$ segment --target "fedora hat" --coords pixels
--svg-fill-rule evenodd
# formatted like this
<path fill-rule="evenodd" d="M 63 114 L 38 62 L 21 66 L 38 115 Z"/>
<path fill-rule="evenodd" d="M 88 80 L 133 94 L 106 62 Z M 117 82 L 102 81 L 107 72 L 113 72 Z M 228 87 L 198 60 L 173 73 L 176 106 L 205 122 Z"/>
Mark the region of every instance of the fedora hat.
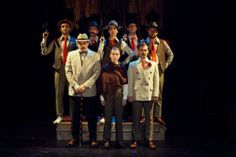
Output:
<path fill-rule="evenodd" d="M 154 28 L 158 29 L 158 26 L 156 22 L 154 21 L 153 21 L 148 24 L 148 28 Z"/>
<path fill-rule="evenodd" d="M 61 26 L 61 24 L 65 23 L 69 24 L 70 28 L 73 29 L 73 24 L 70 20 L 66 19 L 61 19 L 63 20 L 60 20 L 57 24 L 59 30 Z"/>
<path fill-rule="evenodd" d="M 109 27 L 113 25 L 114 26 L 119 30 L 120 28 L 120 26 L 119 26 L 117 21 L 115 20 L 110 20 L 107 26 L 108 30 L 109 28 Z"/>
<path fill-rule="evenodd" d="M 89 42 L 90 41 L 87 34 L 85 33 L 80 33 L 77 37 L 77 39 L 75 40 L 80 41 L 85 41 Z"/>

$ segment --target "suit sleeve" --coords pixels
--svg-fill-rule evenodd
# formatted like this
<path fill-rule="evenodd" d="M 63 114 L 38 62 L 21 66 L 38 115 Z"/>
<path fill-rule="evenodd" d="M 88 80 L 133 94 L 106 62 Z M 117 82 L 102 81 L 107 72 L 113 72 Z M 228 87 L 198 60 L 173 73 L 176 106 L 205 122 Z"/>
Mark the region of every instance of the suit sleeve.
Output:
<path fill-rule="evenodd" d="M 164 42 L 165 51 L 166 59 L 166 63 L 171 64 L 173 60 L 174 56 L 174 54 L 171 49 L 170 47 L 166 42 L 165 40 Z"/>
<path fill-rule="evenodd" d="M 158 97 L 159 95 L 159 73 L 157 64 L 153 64 L 156 65 L 153 67 L 155 67 L 154 71 L 153 80 L 153 92 L 152 96 L 154 97 Z"/>
<path fill-rule="evenodd" d="M 92 88 L 92 87 L 96 82 L 96 81 L 100 75 L 101 71 L 101 65 L 100 58 L 99 54 L 95 53 L 95 63 L 93 67 L 93 72 L 92 76 L 83 84 L 88 88 Z"/>
<path fill-rule="evenodd" d="M 46 44 L 47 41 L 42 41 L 41 44 L 41 53 L 42 55 L 46 55 L 52 52 L 54 48 L 55 40 L 54 40 L 49 44 L 48 48 Z"/>
<path fill-rule="evenodd" d="M 72 66 L 71 61 L 72 57 L 69 52 L 65 66 L 65 74 L 70 86 L 74 89 L 75 89 L 79 88 L 79 85 L 75 79 L 74 80 Z"/>
<path fill-rule="evenodd" d="M 130 63 L 128 69 L 128 97 L 133 97 L 134 96 L 133 91 L 134 85 L 134 81 L 133 78 L 134 80 L 133 75 L 133 65 L 134 64 Z"/>

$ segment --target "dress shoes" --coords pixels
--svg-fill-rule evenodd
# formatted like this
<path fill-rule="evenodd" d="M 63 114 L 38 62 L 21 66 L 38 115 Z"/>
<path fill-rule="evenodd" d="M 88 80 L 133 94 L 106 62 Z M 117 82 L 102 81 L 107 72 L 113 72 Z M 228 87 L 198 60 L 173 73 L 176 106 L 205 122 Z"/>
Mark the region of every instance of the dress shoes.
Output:
<path fill-rule="evenodd" d="M 156 146 L 154 142 L 152 141 L 148 141 L 148 145 L 147 143 L 148 148 L 152 149 L 156 149 Z"/>
<path fill-rule="evenodd" d="M 78 140 L 72 139 L 68 141 L 66 147 L 74 147 L 79 143 Z"/>
<path fill-rule="evenodd" d="M 137 148 L 138 144 L 137 145 L 137 141 L 133 141 L 135 142 L 131 143 L 130 148 L 133 149 Z"/>
<path fill-rule="evenodd" d="M 62 116 L 58 116 L 57 118 L 53 123 L 53 124 L 57 124 L 61 122 L 63 119 L 63 117 Z"/>
<path fill-rule="evenodd" d="M 143 124 L 145 123 L 145 117 L 143 115 L 140 119 L 140 123 Z"/>
<path fill-rule="evenodd" d="M 156 122 L 162 125 L 165 125 L 165 123 L 163 119 L 159 117 L 155 117 L 154 120 Z"/>
<path fill-rule="evenodd" d="M 98 142 L 95 140 L 94 139 L 91 143 L 91 147 L 96 148 L 99 146 Z"/>
<path fill-rule="evenodd" d="M 125 148 L 126 146 L 126 144 L 122 141 L 116 141 L 115 146 L 117 148 Z"/>
<path fill-rule="evenodd" d="M 110 142 L 109 141 L 105 141 L 104 143 L 104 147 L 107 148 L 111 147 L 110 146 Z"/>

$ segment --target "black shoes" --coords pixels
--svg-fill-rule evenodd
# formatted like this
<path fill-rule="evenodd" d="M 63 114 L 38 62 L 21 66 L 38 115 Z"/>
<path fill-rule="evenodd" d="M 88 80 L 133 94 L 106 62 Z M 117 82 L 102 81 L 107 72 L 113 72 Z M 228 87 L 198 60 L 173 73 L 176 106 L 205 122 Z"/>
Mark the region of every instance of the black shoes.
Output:
<path fill-rule="evenodd" d="M 122 141 L 116 141 L 115 144 L 115 148 L 125 148 L 126 146 L 126 144 Z M 109 149 L 111 145 L 110 141 L 105 141 L 104 143 L 104 147 L 108 149 L 108 147 Z"/>
<path fill-rule="evenodd" d="M 66 146 L 67 148 L 72 147 L 74 147 L 79 144 L 79 141 L 74 139 L 72 139 L 68 141 Z"/>
<path fill-rule="evenodd" d="M 115 146 L 117 148 L 125 148 L 126 146 L 126 144 L 122 141 L 116 141 Z"/>

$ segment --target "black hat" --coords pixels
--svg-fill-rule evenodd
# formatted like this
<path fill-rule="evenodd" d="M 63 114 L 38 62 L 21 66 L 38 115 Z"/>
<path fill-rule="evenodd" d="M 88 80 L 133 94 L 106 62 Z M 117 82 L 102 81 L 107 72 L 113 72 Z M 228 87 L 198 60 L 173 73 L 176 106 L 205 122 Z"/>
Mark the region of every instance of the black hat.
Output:
<path fill-rule="evenodd" d="M 153 21 L 148 24 L 148 28 L 152 28 L 150 27 L 158 29 L 158 26 L 156 22 L 154 21 Z"/>
<path fill-rule="evenodd" d="M 70 20 L 66 19 L 64 19 L 60 20 L 57 24 L 59 30 L 60 28 L 62 23 L 66 23 L 69 24 L 70 28 L 73 29 L 73 24 Z"/>
<path fill-rule="evenodd" d="M 126 16 L 126 25 L 128 28 L 129 24 L 133 23 L 136 24 L 137 27 L 137 23 L 138 19 L 137 17 L 138 17 L 137 13 L 128 13 Z"/>
<path fill-rule="evenodd" d="M 89 26 L 89 27 L 93 26 L 98 28 L 99 27 L 98 23 L 94 20 L 92 21 L 90 21 Z"/>
<path fill-rule="evenodd" d="M 137 21 L 132 19 L 127 22 L 127 27 L 132 23 L 136 25 L 137 27 Z"/>

